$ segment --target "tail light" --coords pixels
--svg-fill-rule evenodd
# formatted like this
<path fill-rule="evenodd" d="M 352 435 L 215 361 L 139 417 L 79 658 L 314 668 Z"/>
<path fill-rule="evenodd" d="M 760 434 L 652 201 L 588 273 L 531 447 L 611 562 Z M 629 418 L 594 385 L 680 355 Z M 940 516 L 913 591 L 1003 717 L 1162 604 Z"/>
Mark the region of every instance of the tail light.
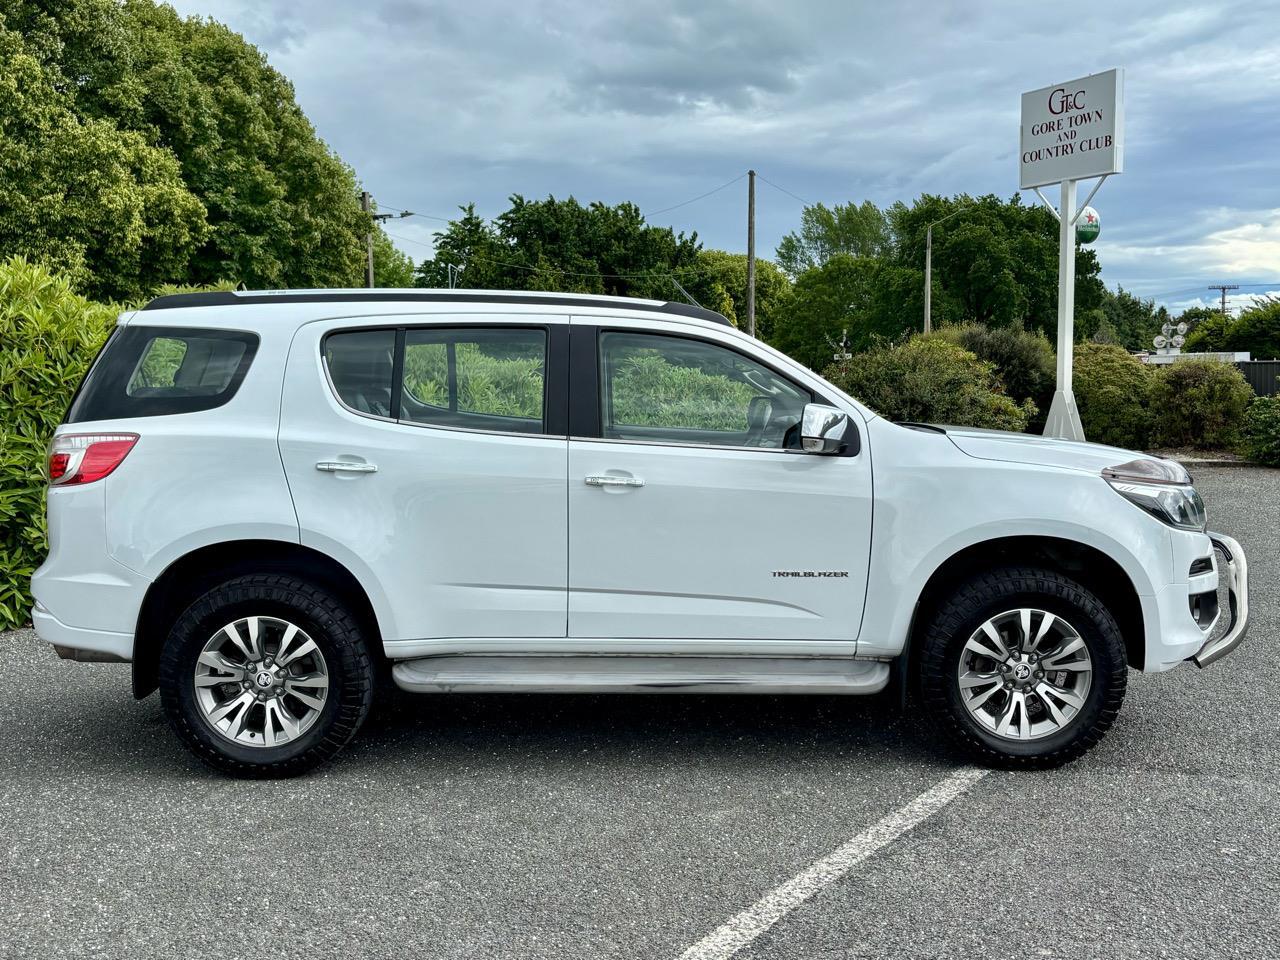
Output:
<path fill-rule="evenodd" d="M 139 439 L 137 434 L 121 433 L 117 434 L 69 434 L 56 437 L 50 447 L 48 463 L 48 476 L 51 486 L 68 486 L 93 482 L 107 476 L 117 468 Z"/>

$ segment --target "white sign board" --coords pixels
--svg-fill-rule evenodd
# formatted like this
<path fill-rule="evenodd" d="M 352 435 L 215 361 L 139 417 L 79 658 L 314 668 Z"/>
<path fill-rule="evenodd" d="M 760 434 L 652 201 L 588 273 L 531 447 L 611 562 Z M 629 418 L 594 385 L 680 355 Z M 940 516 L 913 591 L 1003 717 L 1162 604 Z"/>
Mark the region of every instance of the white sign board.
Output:
<path fill-rule="evenodd" d="M 1123 69 L 1114 69 L 1102 73 L 1024 93 L 1021 99 L 1020 185 L 1023 189 L 1123 172 Z"/>

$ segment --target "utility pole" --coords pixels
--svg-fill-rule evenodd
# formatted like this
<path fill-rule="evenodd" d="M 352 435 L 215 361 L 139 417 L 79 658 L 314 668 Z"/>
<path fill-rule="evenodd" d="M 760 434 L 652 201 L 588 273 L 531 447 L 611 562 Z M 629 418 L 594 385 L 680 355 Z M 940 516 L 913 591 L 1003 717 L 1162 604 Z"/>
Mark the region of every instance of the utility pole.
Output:
<path fill-rule="evenodd" d="M 932 329 L 931 318 L 932 265 L 932 233 L 933 223 L 927 227 L 926 248 L 925 278 L 924 301 L 924 324 L 923 333 L 930 334 Z"/>
<path fill-rule="evenodd" d="M 369 218 L 369 226 L 366 236 L 366 287 L 374 288 L 374 255 L 372 223 L 371 196 L 366 190 L 361 193 L 361 202 L 363 210 Z"/>
<path fill-rule="evenodd" d="M 756 174 L 754 170 L 748 170 L 748 221 L 747 244 L 747 299 L 746 303 L 747 321 L 747 331 L 750 336 L 755 337 L 755 280 L 756 276 L 755 257 L 755 180 Z"/>
<path fill-rule="evenodd" d="M 373 213 L 372 208 L 372 199 L 368 191 L 362 191 L 361 198 L 362 209 L 369 218 L 369 227 L 366 236 L 366 287 L 374 288 L 374 237 L 372 226 L 373 222 L 383 222 L 395 218 L 403 218 L 415 215 L 412 211 L 404 210 L 397 214 L 389 213 Z"/>
<path fill-rule="evenodd" d="M 1221 291 L 1221 312 L 1224 317 L 1228 317 L 1227 296 L 1227 291 L 1232 290 L 1239 289 L 1239 285 L 1233 284 L 1218 284 L 1214 285 L 1209 285 L 1208 289 L 1212 289 Z"/>

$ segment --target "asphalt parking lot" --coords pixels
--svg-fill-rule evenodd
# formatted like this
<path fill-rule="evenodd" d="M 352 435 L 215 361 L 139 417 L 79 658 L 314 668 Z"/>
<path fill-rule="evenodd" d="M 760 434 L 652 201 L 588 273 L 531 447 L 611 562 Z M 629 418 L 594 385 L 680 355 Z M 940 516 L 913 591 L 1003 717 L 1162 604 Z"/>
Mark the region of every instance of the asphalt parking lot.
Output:
<path fill-rule="evenodd" d="M 923 719 L 893 715 L 887 701 L 832 698 L 482 696 L 403 699 L 373 720 L 334 765 L 306 779 L 260 783 L 230 781 L 197 765 L 167 731 L 157 697 L 136 704 L 128 692 L 128 666 L 63 663 L 28 630 L 0 636 L 0 957 L 420 957 L 675 958 L 786 882 L 963 769 Z M 740 949 L 737 957 L 1259 957 L 1280 955 L 1280 670 L 1274 656 L 1280 629 L 1280 471 L 1234 468 L 1198 471 L 1212 526 L 1237 536 L 1249 554 L 1254 611 L 1251 637 L 1236 655 L 1202 672 L 1191 666 L 1160 676 L 1132 676 L 1125 708 L 1108 738 L 1087 758 L 1057 772 L 983 775 L 934 813 L 859 860 Z"/>

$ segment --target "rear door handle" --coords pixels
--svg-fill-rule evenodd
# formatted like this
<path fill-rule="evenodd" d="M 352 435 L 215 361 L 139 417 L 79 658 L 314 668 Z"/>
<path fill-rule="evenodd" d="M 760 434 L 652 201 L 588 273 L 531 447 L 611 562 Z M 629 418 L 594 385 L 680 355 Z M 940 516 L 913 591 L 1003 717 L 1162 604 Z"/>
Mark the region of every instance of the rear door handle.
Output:
<path fill-rule="evenodd" d="M 322 461 L 315 464 L 317 471 L 335 473 L 340 472 L 363 473 L 375 473 L 378 469 L 376 465 L 368 462 L 336 461 Z"/>
<path fill-rule="evenodd" d="M 585 484 L 592 486 L 602 487 L 611 486 L 642 487 L 646 484 L 643 479 L 632 477 L 624 477 L 604 475 L 585 476 Z"/>

